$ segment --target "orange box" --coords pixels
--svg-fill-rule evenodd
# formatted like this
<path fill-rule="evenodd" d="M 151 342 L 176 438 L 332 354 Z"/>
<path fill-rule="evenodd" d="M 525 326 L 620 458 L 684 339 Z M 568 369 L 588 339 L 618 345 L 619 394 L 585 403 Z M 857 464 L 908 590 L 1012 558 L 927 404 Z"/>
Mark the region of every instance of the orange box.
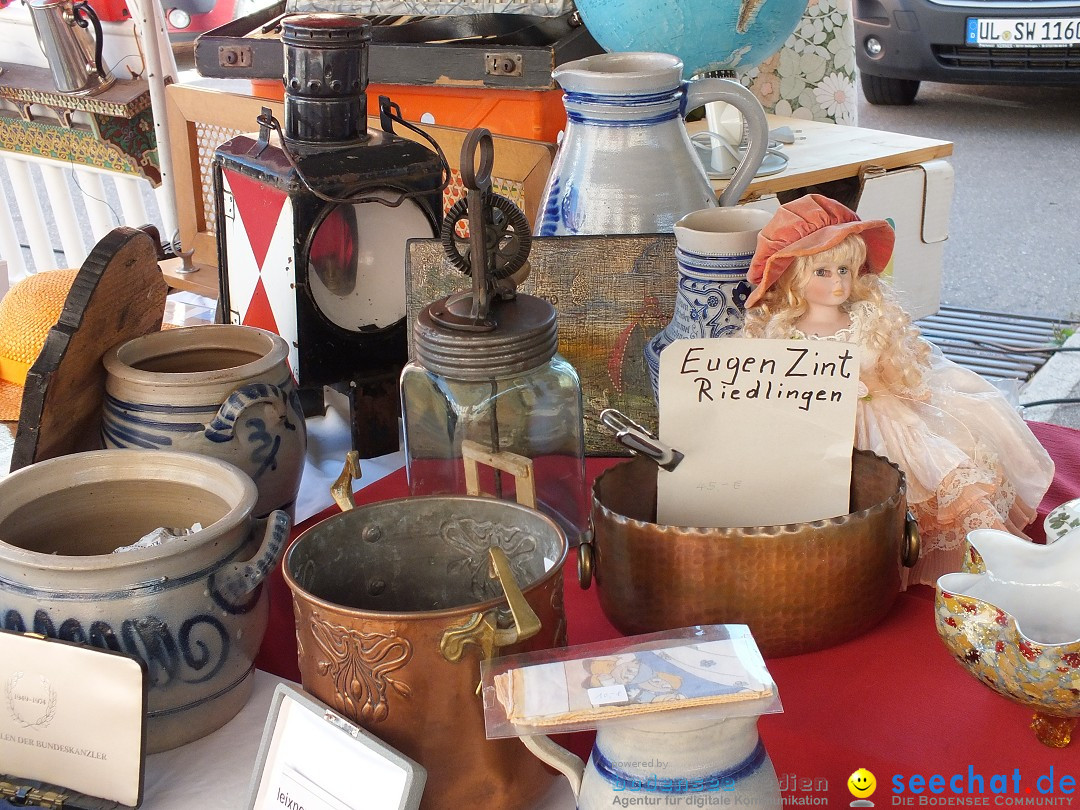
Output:
<path fill-rule="evenodd" d="M 567 123 L 562 89 L 526 90 L 383 84 L 372 84 L 367 88 L 369 113 L 378 110 L 378 96 L 385 95 L 401 106 L 404 119 L 466 129 L 482 126 L 496 134 L 555 143 Z"/>
<path fill-rule="evenodd" d="M 562 90 L 557 88 L 545 90 L 524 90 L 426 85 L 370 84 L 367 89 L 368 115 L 378 115 L 378 97 L 384 94 L 399 105 L 406 120 L 465 129 L 483 126 L 495 134 L 553 143 L 557 142 L 559 132 L 565 128 L 566 118 Z M 252 80 L 253 94 L 259 97 L 279 100 L 283 99 L 283 88 L 280 81 Z"/>

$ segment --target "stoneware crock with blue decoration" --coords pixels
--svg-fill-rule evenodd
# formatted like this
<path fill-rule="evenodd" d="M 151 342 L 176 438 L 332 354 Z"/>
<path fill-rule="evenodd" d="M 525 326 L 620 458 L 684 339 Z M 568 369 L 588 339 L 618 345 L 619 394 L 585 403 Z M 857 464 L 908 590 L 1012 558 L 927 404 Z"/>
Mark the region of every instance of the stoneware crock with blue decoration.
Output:
<path fill-rule="evenodd" d="M 307 442 L 305 424 L 296 388 L 288 363 L 288 345 L 284 339 L 267 331 L 241 325 L 221 324 L 166 330 L 131 340 L 111 349 L 103 358 L 107 374 L 101 437 L 106 448 L 134 448 L 190 451 L 222 459 L 240 468 L 255 481 L 259 495 L 253 514 L 262 516 L 277 508 L 292 514 L 302 475 Z"/>
<path fill-rule="evenodd" d="M 752 93 L 737 82 L 718 78 L 699 78 L 684 82 L 682 61 L 674 55 L 646 52 L 622 52 L 595 55 L 560 65 L 552 74 L 563 90 L 567 119 L 565 134 L 549 174 L 535 222 L 535 235 L 670 233 L 680 217 L 706 207 L 735 205 L 753 178 L 767 151 L 768 127 L 762 106 Z M 710 102 L 726 102 L 742 112 L 748 134 L 748 151 L 718 200 L 690 141 L 683 121 L 685 114 Z"/>
<path fill-rule="evenodd" d="M 148 669 L 147 752 L 168 750 L 201 737 L 224 725 L 244 706 L 250 693 L 255 658 L 267 626 L 269 596 L 263 582 L 282 556 L 292 522 L 281 510 L 259 521 L 252 516 L 257 491 L 249 477 L 230 464 L 201 455 L 168 451 L 102 450 L 59 457 L 23 468 L 0 481 L 0 624 L 9 631 L 30 632 L 131 654 L 145 661 Z M 203 528 L 163 544 L 113 553 L 159 528 L 191 529 L 198 523 Z"/>

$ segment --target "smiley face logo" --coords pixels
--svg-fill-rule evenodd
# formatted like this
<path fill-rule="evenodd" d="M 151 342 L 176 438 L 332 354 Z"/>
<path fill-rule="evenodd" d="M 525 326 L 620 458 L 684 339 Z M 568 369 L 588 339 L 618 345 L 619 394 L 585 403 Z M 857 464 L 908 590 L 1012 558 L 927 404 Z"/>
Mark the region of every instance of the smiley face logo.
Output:
<path fill-rule="evenodd" d="M 875 791 L 877 785 L 875 775 L 865 768 L 858 768 L 848 779 L 848 787 L 851 794 L 858 799 L 864 799 L 869 798 Z"/>

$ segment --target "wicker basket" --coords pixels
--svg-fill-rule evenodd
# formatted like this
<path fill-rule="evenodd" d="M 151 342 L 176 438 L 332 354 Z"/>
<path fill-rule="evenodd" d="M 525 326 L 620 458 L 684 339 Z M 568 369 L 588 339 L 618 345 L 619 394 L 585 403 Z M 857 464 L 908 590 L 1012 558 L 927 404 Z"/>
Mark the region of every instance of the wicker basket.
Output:
<path fill-rule="evenodd" d="M 854 451 L 850 514 L 832 519 L 778 526 L 728 529 L 691 528 L 657 525 L 655 521 L 657 467 L 641 457 L 618 465 L 603 473 L 594 484 L 592 517 L 594 533 L 591 549 L 583 549 L 582 585 L 587 587 L 591 572 L 598 582 L 601 607 L 611 622 L 625 634 L 639 634 L 700 624 L 747 623 L 765 657 L 791 655 L 832 646 L 868 631 L 886 615 L 901 587 L 901 565 L 913 565 L 918 555 L 918 534 L 907 512 L 904 475 L 893 463 L 870 452 Z"/>

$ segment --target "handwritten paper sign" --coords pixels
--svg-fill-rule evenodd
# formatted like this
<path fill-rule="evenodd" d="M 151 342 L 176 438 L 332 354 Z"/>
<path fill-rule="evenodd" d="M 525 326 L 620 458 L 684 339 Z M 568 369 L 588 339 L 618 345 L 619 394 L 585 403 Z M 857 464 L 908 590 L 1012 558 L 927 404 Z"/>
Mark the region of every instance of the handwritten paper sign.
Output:
<path fill-rule="evenodd" d="M 671 525 L 730 528 L 810 521 L 848 514 L 855 413 L 858 395 L 859 348 L 854 344 L 830 341 L 721 338 L 673 341 L 661 355 L 659 398 L 660 407 L 659 438 L 686 455 L 674 472 L 658 472 L 658 523 Z"/>

